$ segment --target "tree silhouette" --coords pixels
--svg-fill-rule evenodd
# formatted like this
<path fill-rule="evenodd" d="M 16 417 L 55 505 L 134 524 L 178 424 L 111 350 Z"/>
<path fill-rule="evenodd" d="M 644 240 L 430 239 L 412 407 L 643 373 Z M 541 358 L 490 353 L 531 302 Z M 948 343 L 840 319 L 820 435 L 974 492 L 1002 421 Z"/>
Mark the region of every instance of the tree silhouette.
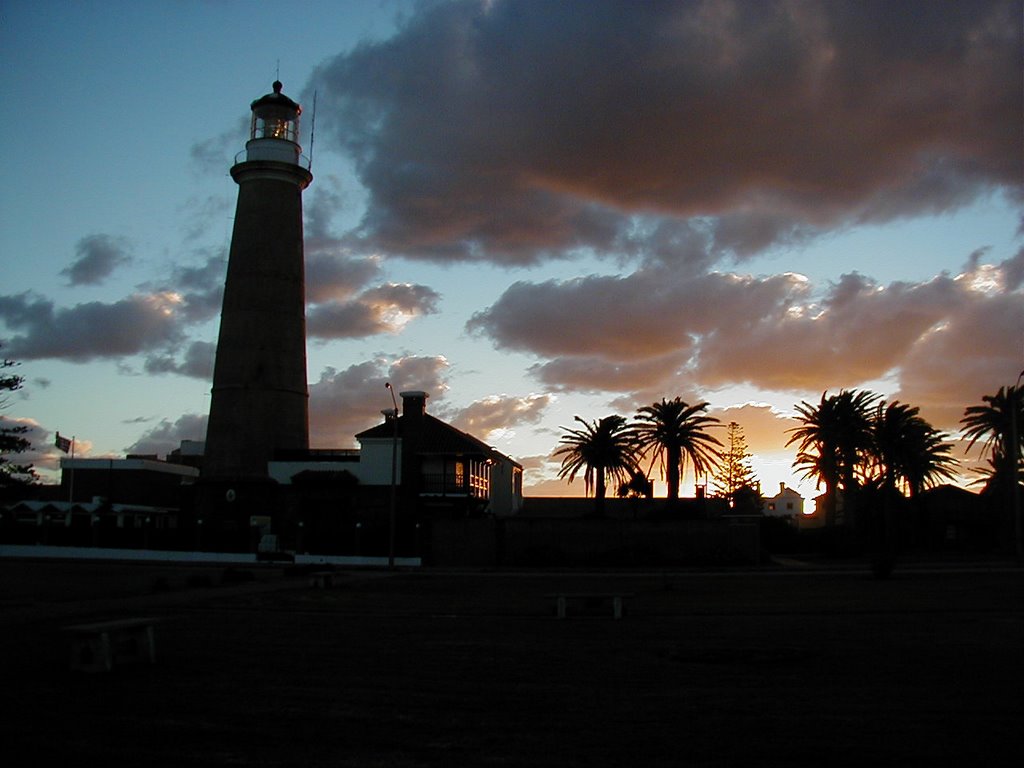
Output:
<path fill-rule="evenodd" d="M 652 462 L 658 458 L 666 480 L 668 500 L 678 499 L 680 482 L 685 470 L 687 457 L 693 465 L 695 474 L 706 473 L 716 467 L 720 454 L 716 447 L 722 444 L 708 432 L 708 428 L 720 424 L 718 419 L 701 413 L 706 410 L 708 403 L 702 402 L 691 406 L 677 396 L 672 400 L 664 399 L 638 410 L 636 431 L 643 456 L 653 453 Z"/>
<path fill-rule="evenodd" d="M 895 400 L 890 403 L 879 403 L 871 420 L 872 441 L 869 451 L 869 471 L 873 473 L 877 485 L 891 493 L 904 489 L 911 498 L 940 480 L 954 477 L 953 468 L 957 461 L 950 455 L 951 445 L 945 441 L 945 436 L 919 415 L 919 409 Z"/>
<path fill-rule="evenodd" d="M 951 447 L 944 439 L 944 435 L 933 428 L 919 413 L 919 409 L 897 401 L 878 403 L 871 420 L 872 441 L 865 458 L 865 472 L 871 483 L 880 493 L 881 518 L 874 527 L 875 537 L 873 568 L 876 576 L 888 576 L 895 562 L 896 544 L 895 512 L 904 489 L 915 504 L 917 496 L 925 488 L 944 478 L 951 478 L 956 461 L 949 454 Z"/>
<path fill-rule="evenodd" d="M 640 471 L 636 470 L 631 473 L 629 481 L 620 483 L 617 490 L 617 496 L 620 498 L 643 498 L 648 499 L 653 498 L 653 485 L 649 478 Z"/>
<path fill-rule="evenodd" d="M 621 483 L 628 481 L 633 473 L 637 471 L 639 456 L 635 432 L 621 415 L 612 415 L 590 423 L 576 415 L 575 419 L 583 428 L 560 427 L 565 433 L 553 455 L 563 457 L 558 477 L 565 478 L 571 483 L 579 472 L 583 472 L 587 494 L 593 487 L 595 500 L 594 515 L 600 518 L 604 513 L 604 502 L 608 480 Z"/>
<path fill-rule="evenodd" d="M 727 429 L 726 448 L 721 453 L 721 458 L 714 479 L 717 494 L 733 501 L 735 507 L 736 493 L 745 488 L 753 489 L 756 483 L 755 476 L 750 461 L 752 455 L 748 449 L 743 429 L 737 422 L 729 422 Z"/>
<path fill-rule="evenodd" d="M 863 455 L 872 445 L 871 412 L 880 395 L 864 390 L 842 390 L 833 396 L 823 393 L 817 406 L 803 401 L 796 408 L 800 425 L 788 431 L 792 434 L 786 445 L 799 443 L 794 466 L 802 470 L 803 476 L 816 479 L 819 486 L 824 483 L 826 491 L 826 522 L 833 525 L 836 521 L 838 493 L 842 490 L 846 507 L 852 514 L 854 497 L 859 486 L 858 476 Z"/>
<path fill-rule="evenodd" d="M 995 395 L 985 395 L 982 399 L 985 404 L 967 407 L 961 423 L 964 427 L 963 435 L 968 440 L 967 451 L 971 450 L 977 442 L 984 440 L 983 452 L 988 454 L 990 467 L 987 489 L 991 492 L 1001 489 L 1012 489 L 1014 482 L 1021 483 L 1021 457 L 1024 446 L 1024 428 L 1024 391 L 1018 386 L 1001 387 Z"/>
<path fill-rule="evenodd" d="M 30 441 L 23 436 L 28 432 L 28 427 L 24 425 L 7 426 L 6 420 L 0 420 L 0 473 L 0 491 L 6 491 L 13 487 L 24 485 L 35 481 L 36 475 L 31 464 L 12 464 L 4 455 L 22 453 L 31 447 Z M 0 410 L 5 409 L 8 403 L 8 393 L 19 390 L 23 386 L 24 378 L 7 371 L 16 366 L 16 362 L 0 357 Z"/>
<path fill-rule="evenodd" d="M 1018 559 L 1024 563 L 1024 523 L 1021 512 L 1022 456 L 1024 452 L 1024 393 L 1020 386 L 1023 371 L 1013 386 L 1001 387 L 995 395 L 987 395 L 982 398 L 985 405 L 968 407 L 961 421 L 965 428 L 964 435 L 969 441 L 968 451 L 981 439 L 985 440 L 984 448 L 989 454 L 988 462 L 990 468 L 984 493 L 1000 501 L 1012 517 L 1014 545 Z"/>

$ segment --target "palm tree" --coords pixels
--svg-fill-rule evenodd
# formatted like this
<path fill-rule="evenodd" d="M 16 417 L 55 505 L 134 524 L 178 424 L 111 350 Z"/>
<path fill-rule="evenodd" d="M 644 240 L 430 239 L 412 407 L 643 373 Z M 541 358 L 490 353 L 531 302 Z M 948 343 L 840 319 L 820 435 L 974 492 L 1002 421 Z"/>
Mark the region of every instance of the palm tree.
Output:
<path fill-rule="evenodd" d="M 826 518 L 829 524 L 835 523 L 838 491 L 843 491 L 847 509 L 852 512 L 852 498 L 859 486 L 858 474 L 863 475 L 865 454 L 872 444 L 871 427 L 871 410 L 880 395 L 864 390 L 843 390 L 830 397 L 824 391 L 819 404 L 813 405 L 805 401 L 796 407 L 800 425 L 788 431 L 792 434 L 786 445 L 798 443 L 798 453 L 793 466 L 803 469 L 804 477 L 816 477 L 819 485 L 824 483 L 826 491 Z"/>
<path fill-rule="evenodd" d="M 909 496 L 912 500 L 925 490 L 938 485 L 940 481 L 953 479 L 957 476 L 954 470 L 959 463 L 951 454 L 952 444 L 948 442 L 946 434 L 933 428 L 928 422 L 922 419 L 919 429 L 911 438 L 915 447 L 908 457 L 908 462 L 904 470 L 904 479 L 906 483 Z"/>
<path fill-rule="evenodd" d="M 693 464 L 695 475 L 711 471 L 717 464 L 720 454 L 716 446 L 721 446 L 720 442 L 706 430 L 721 423 L 717 418 L 701 414 L 708 406 L 707 402 L 690 405 L 677 396 L 671 401 L 665 399 L 638 409 L 636 432 L 643 456 L 653 451 L 652 467 L 654 458 L 660 458 L 662 471 L 666 479 L 668 500 L 678 499 L 681 478 L 685 471 L 687 459 Z"/>
<path fill-rule="evenodd" d="M 969 406 L 960 422 L 964 427 L 964 437 L 968 439 L 967 451 L 971 450 L 978 441 L 984 439 L 984 451 L 989 453 L 992 470 L 988 486 L 991 491 L 1000 488 L 1012 488 L 1013 479 L 1020 483 L 1020 459 L 1024 445 L 1024 431 L 1021 427 L 1024 422 L 1024 390 L 1016 386 L 1001 387 L 995 395 L 985 395 L 982 399 L 985 405 Z"/>
<path fill-rule="evenodd" d="M 560 447 L 556 449 L 553 455 L 563 457 L 558 477 L 565 478 L 571 483 L 579 472 L 583 471 L 587 494 L 593 487 L 595 499 L 594 516 L 603 516 L 607 481 L 627 482 L 638 467 L 639 456 L 635 433 L 622 416 L 612 415 L 590 423 L 576 415 L 575 419 L 583 428 L 560 427 L 565 433 L 560 440 Z"/>
<path fill-rule="evenodd" d="M 1020 502 L 1024 447 L 1024 390 L 1020 385 L 1024 370 L 1013 386 L 1001 387 L 995 395 L 982 397 L 986 405 L 968 407 L 960 423 L 965 426 L 964 435 L 969 441 L 967 449 L 971 449 L 978 440 L 985 438 L 985 449 L 989 451 L 989 479 L 986 485 L 986 493 L 1006 501 L 1006 506 L 1012 518 L 1014 545 L 1018 559 L 1024 563 L 1024 523 L 1022 519 Z"/>
<path fill-rule="evenodd" d="M 869 469 L 874 475 L 873 480 L 880 492 L 881 514 L 880 551 L 876 553 L 876 573 L 888 573 L 894 561 L 896 545 L 894 511 L 902 489 L 906 489 L 915 508 L 918 493 L 941 479 L 954 477 L 952 469 L 956 462 L 949 454 L 951 447 L 942 433 L 934 429 L 919 413 L 919 409 L 897 401 L 879 403 L 871 420 L 872 442 L 869 451 Z"/>
<path fill-rule="evenodd" d="M 893 493 L 903 486 L 911 498 L 940 480 L 954 477 L 953 468 L 957 461 L 950 455 L 951 445 L 945 441 L 945 435 L 932 427 L 919 413 L 919 408 L 895 401 L 878 405 L 871 424 L 873 440 L 870 450 L 871 465 L 881 486 Z"/>

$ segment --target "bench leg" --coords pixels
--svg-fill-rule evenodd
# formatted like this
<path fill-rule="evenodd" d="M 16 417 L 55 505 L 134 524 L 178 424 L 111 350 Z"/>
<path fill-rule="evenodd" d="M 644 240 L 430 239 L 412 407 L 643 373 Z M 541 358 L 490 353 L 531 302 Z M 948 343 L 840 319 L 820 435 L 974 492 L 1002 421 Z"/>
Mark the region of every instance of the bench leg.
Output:
<path fill-rule="evenodd" d="M 622 615 L 622 597 L 617 595 L 613 597 L 613 616 L 615 620 L 621 619 Z"/>
<path fill-rule="evenodd" d="M 563 596 L 558 596 L 556 601 L 557 603 L 557 617 L 560 619 L 564 619 L 566 616 L 566 598 Z"/>
<path fill-rule="evenodd" d="M 145 632 L 146 640 L 146 650 L 148 658 L 150 664 L 155 664 L 155 631 L 153 625 L 148 625 Z"/>
<path fill-rule="evenodd" d="M 112 670 L 114 659 L 114 649 L 108 632 L 104 632 L 100 634 L 99 642 L 100 652 L 99 654 L 101 662 L 105 671 L 109 672 Z"/>
<path fill-rule="evenodd" d="M 92 636 L 75 639 L 71 645 L 71 669 L 89 672 L 103 671 L 110 672 L 113 665 L 113 648 L 108 633 L 104 632 Z"/>

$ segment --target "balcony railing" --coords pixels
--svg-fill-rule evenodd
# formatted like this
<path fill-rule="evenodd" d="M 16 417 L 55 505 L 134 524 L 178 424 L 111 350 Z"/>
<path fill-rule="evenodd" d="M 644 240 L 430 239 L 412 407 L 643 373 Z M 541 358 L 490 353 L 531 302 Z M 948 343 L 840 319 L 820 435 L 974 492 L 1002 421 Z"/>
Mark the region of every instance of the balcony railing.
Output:
<path fill-rule="evenodd" d="M 295 164 L 307 170 L 311 170 L 311 158 L 310 158 L 304 154 L 299 154 L 296 159 Z M 233 165 L 238 165 L 242 163 L 248 162 L 248 150 L 244 149 L 235 155 Z M 262 160 L 267 158 L 258 158 Z M 281 162 L 289 162 L 287 161 L 278 161 Z"/>
<path fill-rule="evenodd" d="M 431 495 L 454 496 L 466 496 L 485 499 L 490 497 L 489 479 L 482 475 L 470 474 L 468 478 L 451 473 L 426 473 L 422 477 L 421 493 Z"/>

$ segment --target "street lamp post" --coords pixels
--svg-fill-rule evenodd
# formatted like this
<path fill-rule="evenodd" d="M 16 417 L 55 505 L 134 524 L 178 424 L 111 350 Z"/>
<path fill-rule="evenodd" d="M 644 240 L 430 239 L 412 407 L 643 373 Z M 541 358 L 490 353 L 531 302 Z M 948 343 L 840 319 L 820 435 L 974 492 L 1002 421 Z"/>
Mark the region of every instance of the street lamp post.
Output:
<path fill-rule="evenodd" d="M 389 544 L 388 565 L 389 569 L 393 569 L 395 565 L 395 544 L 396 510 L 397 457 L 398 429 L 398 417 L 399 413 L 396 399 L 390 382 L 386 382 L 385 387 L 390 392 L 393 403 L 393 410 L 391 411 L 393 432 L 392 439 L 391 480 L 390 493 L 389 520 Z"/>

